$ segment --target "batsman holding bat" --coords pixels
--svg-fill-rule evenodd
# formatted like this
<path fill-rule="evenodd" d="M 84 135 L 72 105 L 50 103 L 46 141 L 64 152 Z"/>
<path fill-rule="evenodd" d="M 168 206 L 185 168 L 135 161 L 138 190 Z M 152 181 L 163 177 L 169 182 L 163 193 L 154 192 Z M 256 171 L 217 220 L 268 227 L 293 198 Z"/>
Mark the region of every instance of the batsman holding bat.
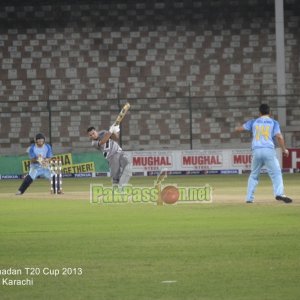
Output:
<path fill-rule="evenodd" d="M 119 125 L 122 120 L 130 107 L 128 102 L 122 109 L 113 125 L 108 130 L 96 131 L 95 127 L 88 127 L 87 132 L 89 137 L 92 142 L 92 146 L 103 153 L 104 156 L 108 161 L 113 184 L 117 185 L 121 188 L 128 183 L 131 176 L 131 165 L 127 157 L 122 149 L 119 145 L 117 141 L 119 137 L 120 128 Z"/>
<path fill-rule="evenodd" d="M 16 194 L 17 195 L 22 195 L 31 184 L 37 177 L 43 177 L 49 180 L 54 176 L 48 167 L 50 161 L 53 155 L 51 146 L 45 142 L 45 137 L 42 133 L 38 133 L 35 138 L 35 142 L 28 148 L 28 152 L 30 160 L 30 170 L 28 175 L 24 179 Z"/>

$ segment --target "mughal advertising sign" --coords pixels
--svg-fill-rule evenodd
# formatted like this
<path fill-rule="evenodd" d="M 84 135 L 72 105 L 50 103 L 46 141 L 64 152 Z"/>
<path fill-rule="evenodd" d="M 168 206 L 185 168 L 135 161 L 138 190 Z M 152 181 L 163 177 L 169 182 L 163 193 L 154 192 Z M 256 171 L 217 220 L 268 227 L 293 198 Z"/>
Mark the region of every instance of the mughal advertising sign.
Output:
<path fill-rule="evenodd" d="M 178 170 L 187 171 L 196 170 L 225 169 L 232 168 L 231 163 L 232 160 L 230 158 L 232 153 L 225 150 L 187 150 L 185 151 L 139 151 L 131 152 L 130 154 L 132 162 L 133 171 L 158 171 L 162 169 L 171 170 Z"/>
<path fill-rule="evenodd" d="M 140 171 L 147 170 L 152 171 L 161 170 L 162 168 L 169 169 L 173 169 L 175 166 L 175 160 L 174 151 L 166 152 L 168 151 L 139 151 L 137 152 L 128 152 L 129 155 L 131 155 L 131 159 L 133 168 L 136 171 Z"/>
<path fill-rule="evenodd" d="M 132 162 L 133 172 L 158 171 L 163 169 L 171 171 L 175 171 L 179 170 L 182 171 L 205 170 L 227 170 L 232 169 L 247 170 L 251 170 L 251 159 L 252 157 L 251 150 L 242 149 L 240 150 L 226 149 L 224 150 L 185 150 L 181 151 L 177 150 L 173 151 L 139 151 L 127 152 Z M 277 154 L 280 162 L 282 161 L 280 150 Z"/>
<path fill-rule="evenodd" d="M 189 170 L 202 169 L 206 170 L 215 168 L 219 169 L 222 168 L 224 159 L 223 151 L 198 151 L 194 150 L 196 151 L 182 151 L 180 156 L 181 168 L 183 170 Z"/>

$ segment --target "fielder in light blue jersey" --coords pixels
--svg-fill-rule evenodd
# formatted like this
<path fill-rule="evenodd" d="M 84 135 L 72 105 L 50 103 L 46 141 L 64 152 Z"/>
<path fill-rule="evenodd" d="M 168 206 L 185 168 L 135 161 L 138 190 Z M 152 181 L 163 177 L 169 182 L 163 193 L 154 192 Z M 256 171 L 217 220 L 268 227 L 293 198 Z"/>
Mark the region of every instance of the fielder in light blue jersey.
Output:
<path fill-rule="evenodd" d="M 254 194 L 257 184 L 258 186 L 260 172 L 263 166 L 265 166 L 272 181 L 275 199 L 288 203 L 292 202 L 292 199 L 284 195 L 284 187 L 280 164 L 277 158 L 275 148 L 275 140 L 281 148 L 284 156 L 288 156 L 289 152 L 285 145 L 284 139 L 281 133 L 280 126 L 278 122 L 270 117 L 270 107 L 266 104 L 261 104 L 259 108 L 260 116 L 259 118 L 250 120 L 243 124 L 243 126 L 237 126 L 236 131 L 240 132 L 249 130 L 252 134 L 252 156 L 251 171 L 248 182 L 246 202 L 251 204 L 254 200 Z"/>
<path fill-rule="evenodd" d="M 21 185 L 16 194 L 17 195 L 22 195 L 25 191 L 30 185 L 37 177 L 42 177 L 50 180 L 53 176 L 55 174 L 51 172 L 49 167 L 49 163 L 53 155 L 51 146 L 45 143 L 45 137 L 42 133 L 37 134 L 35 139 L 35 143 L 31 144 L 27 151 L 30 159 L 30 170 L 28 175 L 24 179 Z"/>

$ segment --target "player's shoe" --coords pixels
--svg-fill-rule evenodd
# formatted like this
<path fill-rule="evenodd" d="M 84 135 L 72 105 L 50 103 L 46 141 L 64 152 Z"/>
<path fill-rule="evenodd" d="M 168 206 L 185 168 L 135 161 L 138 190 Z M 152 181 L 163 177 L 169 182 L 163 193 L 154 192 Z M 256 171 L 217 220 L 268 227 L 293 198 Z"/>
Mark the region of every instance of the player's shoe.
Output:
<path fill-rule="evenodd" d="M 22 195 L 22 192 L 21 191 L 17 191 L 15 195 Z"/>
<path fill-rule="evenodd" d="M 254 202 L 253 200 L 248 200 L 245 202 L 250 204 Z"/>
<path fill-rule="evenodd" d="M 278 195 L 280 196 L 276 196 L 276 200 L 282 201 L 286 203 L 291 203 L 293 200 L 285 195 Z"/>

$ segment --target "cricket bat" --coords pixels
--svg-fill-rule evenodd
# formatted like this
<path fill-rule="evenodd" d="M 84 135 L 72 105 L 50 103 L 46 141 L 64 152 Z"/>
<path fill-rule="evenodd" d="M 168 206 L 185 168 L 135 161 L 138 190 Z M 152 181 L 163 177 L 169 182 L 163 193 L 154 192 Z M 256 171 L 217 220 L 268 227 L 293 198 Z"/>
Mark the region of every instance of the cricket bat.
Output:
<path fill-rule="evenodd" d="M 123 107 L 119 114 L 118 115 L 113 125 L 115 126 L 119 125 L 125 116 L 128 111 L 130 107 L 130 104 L 127 102 Z"/>

